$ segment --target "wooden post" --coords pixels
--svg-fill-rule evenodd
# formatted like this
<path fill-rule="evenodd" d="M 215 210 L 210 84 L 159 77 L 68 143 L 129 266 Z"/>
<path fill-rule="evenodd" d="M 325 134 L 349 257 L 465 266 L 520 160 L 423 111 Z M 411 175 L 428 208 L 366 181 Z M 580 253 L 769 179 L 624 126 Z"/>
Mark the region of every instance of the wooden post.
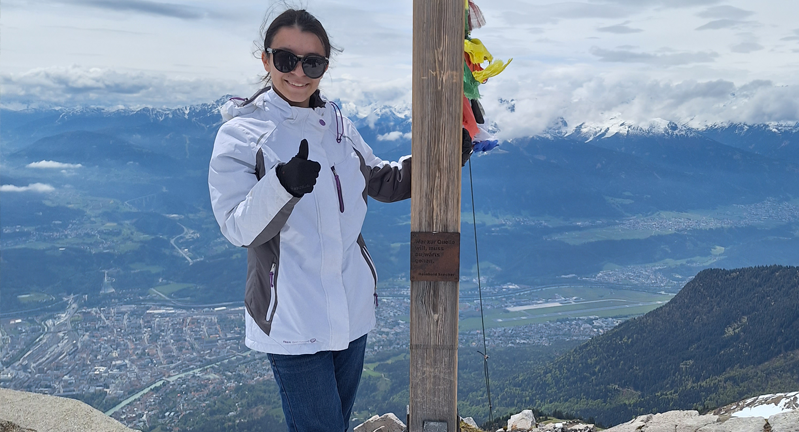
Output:
<path fill-rule="evenodd" d="M 409 431 L 442 431 L 455 432 L 458 428 L 457 403 L 458 291 L 460 214 L 463 72 L 464 0 L 414 0 L 413 11 L 412 169 L 410 327 L 410 406 Z"/>

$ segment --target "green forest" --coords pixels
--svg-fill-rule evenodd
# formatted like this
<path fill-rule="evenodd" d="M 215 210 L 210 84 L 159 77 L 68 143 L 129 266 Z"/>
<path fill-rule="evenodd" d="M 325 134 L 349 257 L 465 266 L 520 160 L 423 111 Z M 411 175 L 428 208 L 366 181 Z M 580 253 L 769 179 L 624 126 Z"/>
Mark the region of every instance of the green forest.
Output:
<path fill-rule="evenodd" d="M 701 272 L 667 304 L 641 317 L 624 322 L 614 329 L 585 343 L 548 364 L 529 370 L 523 370 L 497 385 L 497 398 L 513 406 L 534 406 L 545 411 L 555 409 L 595 418 L 601 423 L 609 425 L 627 421 L 641 414 L 679 409 L 709 410 L 750 396 L 783 391 L 795 391 L 799 386 L 799 296 L 799 267 L 767 266 L 730 270 L 709 269 Z"/>

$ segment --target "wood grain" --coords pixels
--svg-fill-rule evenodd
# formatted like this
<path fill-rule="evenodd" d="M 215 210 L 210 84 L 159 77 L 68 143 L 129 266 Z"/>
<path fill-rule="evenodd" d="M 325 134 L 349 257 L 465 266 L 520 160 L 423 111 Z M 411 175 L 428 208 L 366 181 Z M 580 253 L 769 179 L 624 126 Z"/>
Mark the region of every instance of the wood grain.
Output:
<path fill-rule="evenodd" d="M 412 189 L 411 232 L 460 232 L 461 176 L 461 139 L 463 78 L 464 0 L 414 0 L 413 49 L 412 158 Z M 410 370 L 410 431 L 423 431 L 424 421 L 445 421 L 449 432 L 457 431 L 457 386 L 458 282 L 415 281 L 411 283 Z"/>

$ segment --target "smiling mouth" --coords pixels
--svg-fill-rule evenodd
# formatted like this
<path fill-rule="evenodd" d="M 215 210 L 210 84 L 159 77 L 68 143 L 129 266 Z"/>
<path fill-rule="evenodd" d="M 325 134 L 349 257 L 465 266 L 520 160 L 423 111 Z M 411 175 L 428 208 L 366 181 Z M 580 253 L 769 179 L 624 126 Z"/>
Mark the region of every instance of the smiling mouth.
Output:
<path fill-rule="evenodd" d="M 295 88 L 301 88 L 306 86 L 309 84 L 299 84 L 291 82 L 287 80 L 285 82 L 289 84 L 291 86 Z"/>

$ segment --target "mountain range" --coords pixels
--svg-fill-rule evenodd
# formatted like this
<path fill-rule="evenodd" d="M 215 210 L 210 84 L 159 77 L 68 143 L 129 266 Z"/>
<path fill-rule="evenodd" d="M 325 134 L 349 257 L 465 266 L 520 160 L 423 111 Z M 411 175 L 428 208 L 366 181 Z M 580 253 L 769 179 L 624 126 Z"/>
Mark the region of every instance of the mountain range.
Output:
<path fill-rule="evenodd" d="M 474 207 L 482 277 L 486 283 L 532 285 L 560 283 L 608 284 L 643 290 L 676 292 L 702 268 L 798 263 L 799 259 L 799 181 L 799 125 L 713 125 L 698 129 L 661 120 L 638 126 L 615 119 L 605 124 L 558 125 L 542 135 L 506 140 L 494 151 L 474 155 L 463 176 L 461 289 L 468 291 L 476 288 L 472 211 Z M 206 182 L 208 160 L 221 119 L 216 109 L 225 99 L 211 103 L 173 109 L 52 109 L 17 111 L 2 110 L 0 188 L 3 256 L 0 262 L 0 281 L 4 287 L 3 312 L 45 306 L 49 300 L 34 304 L 18 298 L 31 293 L 56 302 L 59 294 L 80 293 L 96 296 L 108 275 L 118 295 L 140 295 L 152 287 L 170 283 L 193 287 L 170 295 L 177 302 L 196 304 L 238 301 L 244 277 L 243 251 L 224 241 L 211 215 Z M 408 284 L 410 202 L 387 205 L 371 201 L 364 233 L 384 287 Z M 383 159 L 394 160 L 410 152 L 410 114 L 383 106 L 359 113 L 344 106 L 365 139 Z M 470 199 L 469 169 L 474 182 L 474 206 Z"/>

